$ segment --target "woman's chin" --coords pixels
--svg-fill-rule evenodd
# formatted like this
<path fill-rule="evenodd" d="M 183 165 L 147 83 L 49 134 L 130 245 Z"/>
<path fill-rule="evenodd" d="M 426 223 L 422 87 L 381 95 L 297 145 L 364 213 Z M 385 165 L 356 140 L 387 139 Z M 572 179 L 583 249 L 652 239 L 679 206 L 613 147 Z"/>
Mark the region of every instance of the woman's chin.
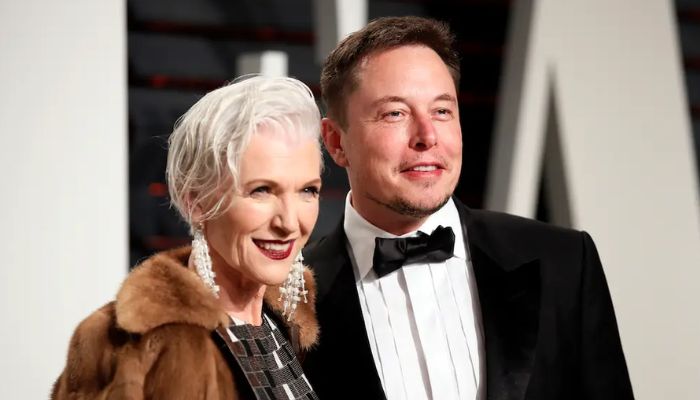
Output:
<path fill-rule="evenodd" d="M 267 286 L 280 286 L 284 283 L 288 276 L 289 268 L 287 268 L 277 274 L 277 271 L 274 272 L 276 273 L 267 275 L 263 277 L 261 282 Z"/>

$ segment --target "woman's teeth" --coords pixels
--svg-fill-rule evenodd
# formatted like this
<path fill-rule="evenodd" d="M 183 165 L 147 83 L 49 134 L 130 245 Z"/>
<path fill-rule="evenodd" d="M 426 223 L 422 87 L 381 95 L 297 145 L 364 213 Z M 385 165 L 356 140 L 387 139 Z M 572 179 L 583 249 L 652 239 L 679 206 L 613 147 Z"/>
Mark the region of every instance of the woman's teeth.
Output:
<path fill-rule="evenodd" d="M 266 250 L 275 251 L 284 251 L 288 249 L 291 244 L 290 242 L 286 243 L 276 243 L 270 242 L 256 241 L 257 246 Z"/>
<path fill-rule="evenodd" d="M 290 256 L 294 246 L 294 240 L 284 241 L 286 242 L 278 241 L 274 241 L 254 240 L 254 242 L 261 252 L 263 254 L 267 257 L 274 260 L 281 260 L 285 259 Z"/>

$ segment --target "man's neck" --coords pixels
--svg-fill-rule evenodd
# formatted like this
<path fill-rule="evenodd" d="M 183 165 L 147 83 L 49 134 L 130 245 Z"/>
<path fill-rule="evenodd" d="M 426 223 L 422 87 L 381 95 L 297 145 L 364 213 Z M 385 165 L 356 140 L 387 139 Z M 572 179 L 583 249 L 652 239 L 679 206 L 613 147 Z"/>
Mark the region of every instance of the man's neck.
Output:
<path fill-rule="evenodd" d="M 414 217 L 401 214 L 386 206 L 377 203 L 373 204 L 364 204 L 358 207 L 353 201 L 351 192 L 350 199 L 350 204 L 357 213 L 368 222 L 384 231 L 397 236 L 401 236 L 407 233 L 418 230 L 430 216 L 426 216 L 421 218 Z"/>

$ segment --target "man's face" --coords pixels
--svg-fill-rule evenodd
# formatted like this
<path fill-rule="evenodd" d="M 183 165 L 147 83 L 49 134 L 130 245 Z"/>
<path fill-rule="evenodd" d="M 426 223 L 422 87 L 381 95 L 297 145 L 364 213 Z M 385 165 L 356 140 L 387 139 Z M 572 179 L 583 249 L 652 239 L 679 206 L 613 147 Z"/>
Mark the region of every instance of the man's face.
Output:
<path fill-rule="evenodd" d="M 461 131 L 455 85 L 446 65 L 432 49 L 419 45 L 409 45 L 371 54 L 357 66 L 358 86 L 345 101 L 347 126 L 340 135 L 340 157 L 333 156 L 339 164 L 347 168 L 351 187 L 353 207 L 368 221 L 390 232 L 401 234 L 417 228 L 425 218 L 442 206 L 453 192 L 459 178 L 462 155 Z"/>

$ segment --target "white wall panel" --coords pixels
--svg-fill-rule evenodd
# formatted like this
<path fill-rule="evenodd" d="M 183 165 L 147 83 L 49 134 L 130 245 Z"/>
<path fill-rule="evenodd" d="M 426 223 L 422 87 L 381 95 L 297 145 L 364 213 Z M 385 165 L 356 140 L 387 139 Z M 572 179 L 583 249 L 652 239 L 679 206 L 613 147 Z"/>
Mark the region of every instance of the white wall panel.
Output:
<path fill-rule="evenodd" d="M 488 206 L 530 217 L 534 214 L 542 160 L 560 159 L 560 178 L 565 182 L 566 196 L 550 199 L 550 203 L 566 201 L 571 225 L 594 235 L 611 288 L 635 393 L 639 399 L 700 399 L 700 363 L 700 313 L 696 312 L 700 299 L 700 201 L 675 20 L 672 2 L 661 0 L 538 0 L 514 2 L 512 27 L 491 169 Z M 558 146 L 545 146 L 548 114 L 556 109 Z"/>
<path fill-rule="evenodd" d="M 0 337 L 3 347 L 0 359 L 0 399 L 40 399 L 48 397 L 51 385 L 63 367 L 70 334 L 79 321 L 114 295 L 127 269 L 127 207 L 125 2 L 121 0 L 104 1 L 74 0 L 50 1 L 25 0 L 0 2 L 0 75 L 2 82 L 0 93 L 0 171 L 2 178 L 0 251 L 4 257 L 0 272 L 0 299 L 2 310 Z"/>

